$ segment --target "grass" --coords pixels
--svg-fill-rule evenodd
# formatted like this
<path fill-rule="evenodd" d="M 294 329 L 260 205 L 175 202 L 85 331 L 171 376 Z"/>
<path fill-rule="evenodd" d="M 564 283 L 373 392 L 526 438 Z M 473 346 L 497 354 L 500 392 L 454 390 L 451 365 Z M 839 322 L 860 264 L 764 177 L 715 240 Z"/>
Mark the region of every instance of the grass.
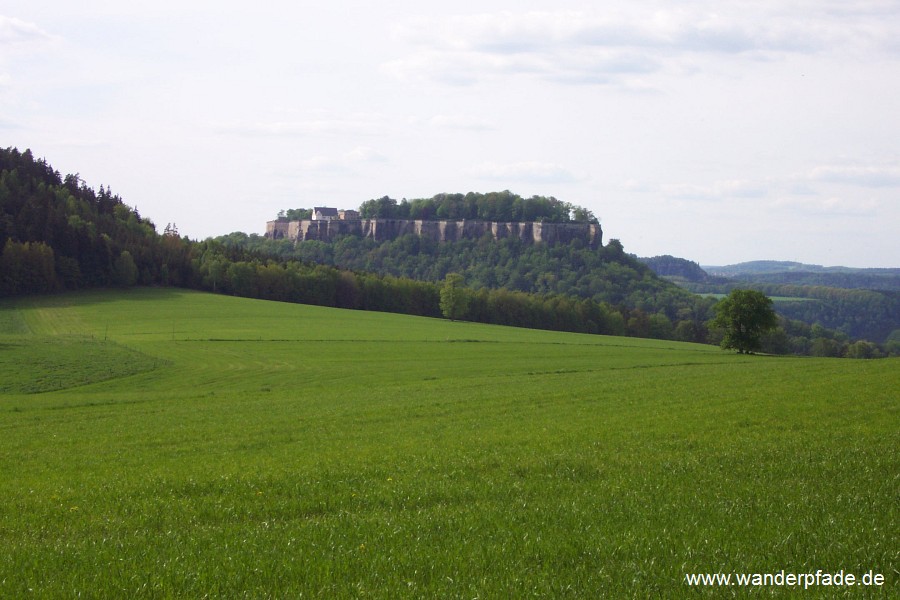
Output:
<path fill-rule="evenodd" d="M 65 389 L 126 376 L 158 368 L 163 362 L 115 343 L 81 336 L 47 336 L 43 337 L 29 337 L 5 343 L 0 352 L 0 394 L 12 393 L 29 394 Z"/>
<path fill-rule="evenodd" d="M 441 597 L 642 597 L 721 596 L 723 588 L 687 588 L 683 575 L 694 572 L 875 571 L 888 579 L 882 588 L 760 589 L 763 594 L 890 596 L 898 590 L 898 360 L 857 361 L 736 356 L 709 346 L 556 333 L 256 301 L 171 290 L 132 290 L 30 299 L 0 306 L 0 597 Z"/>

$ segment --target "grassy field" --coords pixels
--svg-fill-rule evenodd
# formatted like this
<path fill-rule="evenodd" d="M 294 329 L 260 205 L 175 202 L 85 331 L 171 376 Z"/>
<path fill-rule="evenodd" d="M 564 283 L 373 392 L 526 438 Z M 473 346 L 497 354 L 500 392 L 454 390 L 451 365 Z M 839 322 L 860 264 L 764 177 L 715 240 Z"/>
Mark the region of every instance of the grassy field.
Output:
<path fill-rule="evenodd" d="M 0 597 L 381 598 L 661 597 L 745 595 L 888 597 L 898 595 L 900 480 L 900 360 L 864 361 L 737 356 L 713 347 L 647 340 L 567 334 L 267 302 L 172 290 L 134 290 L 76 294 L 0 303 Z M 686 573 L 773 573 L 878 572 L 887 579 L 882 587 L 689 588 Z"/>

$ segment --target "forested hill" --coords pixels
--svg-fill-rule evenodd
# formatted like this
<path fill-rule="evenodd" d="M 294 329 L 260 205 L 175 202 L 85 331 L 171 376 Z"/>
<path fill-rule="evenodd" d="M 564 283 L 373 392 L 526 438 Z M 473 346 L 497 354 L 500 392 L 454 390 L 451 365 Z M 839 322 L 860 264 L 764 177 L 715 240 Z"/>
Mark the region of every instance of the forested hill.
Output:
<path fill-rule="evenodd" d="M 662 255 L 649 258 L 640 258 L 639 260 L 645 264 L 657 274 L 673 281 L 700 282 L 706 282 L 710 280 L 710 276 L 698 263 L 669 255 Z"/>
<path fill-rule="evenodd" d="M 726 277 L 735 281 L 772 284 L 806 285 L 850 289 L 862 289 L 900 292 L 900 268 L 870 268 L 828 267 L 784 261 L 752 261 L 721 267 L 704 267 L 710 275 Z"/>
<path fill-rule="evenodd" d="M 77 175 L 62 176 L 43 159 L 36 159 L 30 150 L 0 149 L 0 296 L 18 296 L 94 287 L 144 285 L 174 285 L 255 298 L 436 317 L 442 316 L 439 301 L 441 283 L 368 272 L 341 270 L 317 261 L 275 255 L 272 248 L 251 248 L 209 239 L 198 242 L 179 236 L 174 226 L 167 226 L 163 233 L 108 189 L 93 190 Z M 467 290 L 468 310 L 458 318 L 496 324 L 592 333 L 605 333 L 705 340 L 704 314 L 696 316 L 696 327 L 676 329 L 668 318 L 640 308 L 628 309 L 562 295 L 538 294 L 483 288 L 479 291 Z M 612 244 L 605 255 L 612 257 L 622 255 L 621 245 Z M 518 257 L 518 250 L 510 249 L 509 264 Z M 627 289 L 617 288 L 624 299 Z M 611 265 L 621 264 L 618 259 L 609 261 Z M 417 248 L 406 248 L 415 255 Z"/>
<path fill-rule="evenodd" d="M 63 177 L 42 159 L 35 159 L 31 152 L 10 148 L 0 150 L 0 239 L 2 243 L 0 295 L 14 295 L 109 285 L 158 284 L 182 285 L 193 276 L 188 245 L 175 235 L 158 235 L 152 222 L 141 217 L 138 210 L 125 205 L 120 198 L 101 186 L 98 193 L 90 188 L 75 174 Z"/>
<path fill-rule="evenodd" d="M 737 288 L 751 288 L 759 291 L 774 299 L 776 310 L 783 316 L 809 324 L 836 330 L 854 339 L 864 339 L 881 343 L 900 338 L 900 269 L 855 269 L 843 267 L 827 267 L 780 261 L 754 261 L 726 267 L 707 267 L 709 274 L 695 262 L 670 256 L 641 259 L 658 274 L 690 291 L 701 294 L 726 294 Z"/>
<path fill-rule="evenodd" d="M 354 236 L 345 236 L 333 242 L 307 241 L 297 244 L 287 240 L 273 240 L 237 232 L 216 239 L 223 244 L 346 269 L 370 272 L 431 282 L 441 281 L 448 273 L 460 273 L 465 279 L 466 285 L 475 289 L 502 289 L 544 295 L 562 295 L 589 300 L 615 308 L 632 327 L 628 331 L 636 335 L 659 337 L 666 331 L 669 336 L 680 326 L 684 339 L 702 339 L 705 321 L 712 317 L 711 307 L 716 300 L 696 296 L 658 277 L 646 266 L 626 252 L 619 240 L 611 240 L 603 247 L 594 250 L 577 240 L 566 245 L 527 244 L 516 238 L 464 240 L 441 242 L 413 235 L 406 235 L 394 240 L 379 242 Z"/>

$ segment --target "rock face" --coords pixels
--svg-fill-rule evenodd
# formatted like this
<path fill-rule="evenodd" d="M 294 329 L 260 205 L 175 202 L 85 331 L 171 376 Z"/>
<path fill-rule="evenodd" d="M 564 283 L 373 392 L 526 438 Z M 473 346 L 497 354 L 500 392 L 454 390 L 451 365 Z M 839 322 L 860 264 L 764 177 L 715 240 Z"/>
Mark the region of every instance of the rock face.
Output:
<path fill-rule="evenodd" d="M 471 220 L 440 220 L 361 219 L 357 220 L 326 220 L 268 221 L 265 236 L 272 239 L 288 239 L 298 242 L 313 240 L 332 242 L 337 236 L 348 235 L 371 238 L 379 242 L 394 240 L 404 235 L 415 235 L 443 242 L 480 238 L 486 235 L 499 239 L 515 237 L 526 243 L 566 244 L 580 238 L 588 247 L 596 249 L 602 246 L 602 230 L 600 224 L 580 223 L 499 222 Z"/>

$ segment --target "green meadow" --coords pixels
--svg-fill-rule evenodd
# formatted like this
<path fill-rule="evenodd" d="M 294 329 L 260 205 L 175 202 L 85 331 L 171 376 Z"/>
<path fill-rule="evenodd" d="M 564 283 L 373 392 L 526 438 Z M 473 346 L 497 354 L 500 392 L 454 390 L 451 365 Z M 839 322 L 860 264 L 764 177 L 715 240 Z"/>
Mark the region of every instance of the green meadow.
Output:
<path fill-rule="evenodd" d="M 706 345 L 548 332 L 253 300 L 168 289 L 138 289 L 22 299 L 0 303 L 0 598 L 442 598 L 762 596 L 888 597 L 897 595 L 900 536 L 900 361 L 739 356 Z M 882 587 L 691 588 L 684 577 L 693 573 L 802 573 L 818 571 L 883 574 Z"/>

